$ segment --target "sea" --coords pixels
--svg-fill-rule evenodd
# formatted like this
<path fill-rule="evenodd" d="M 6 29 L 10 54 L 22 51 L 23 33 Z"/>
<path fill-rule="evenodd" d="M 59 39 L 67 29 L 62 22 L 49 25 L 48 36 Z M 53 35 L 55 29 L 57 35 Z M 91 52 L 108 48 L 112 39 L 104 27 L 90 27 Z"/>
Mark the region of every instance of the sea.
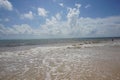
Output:
<path fill-rule="evenodd" d="M 25 46 L 36 46 L 34 45 L 41 46 L 46 45 L 51 44 L 49 45 L 54 44 L 65 43 L 69 43 L 80 42 L 85 41 L 89 41 L 93 40 L 94 41 L 109 40 L 116 39 L 120 39 L 120 37 L 102 37 L 98 38 L 61 38 L 57 39 L 59 38 L 55 39 L 0 39 L 0 47 L 10 47 Z"/>
<path fill-rule="evenodd" d="M 113 38 L 74 38 L 54 39 L 24 39 L 4 40 L 0 40 L 0 80 L 71 80 L 69 79 L 76 80 L 120 80 L 120 41 L 115 39 L 119 39 L 120 38 L 115 38 L 111 37 Z M 60 43 L 62 45 L 66 45 L 66 43 L 74 43 L 79 42 L 85 44 L 89 44 L 82 47 L 72 46 L 59 47 Z M 95 42 L 99 43 L 99 41 L 103 41 L 104 43 L 90 45 L 94 42 Z M 54 44 L 58 44 L 58 47 L 50 47 L 54 45 Z"/>

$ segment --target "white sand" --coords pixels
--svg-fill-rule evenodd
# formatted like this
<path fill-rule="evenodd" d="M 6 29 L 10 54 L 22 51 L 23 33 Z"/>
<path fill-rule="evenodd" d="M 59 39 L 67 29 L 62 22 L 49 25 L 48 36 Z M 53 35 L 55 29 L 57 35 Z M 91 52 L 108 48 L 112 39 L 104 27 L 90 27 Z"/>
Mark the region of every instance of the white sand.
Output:
<path fill-rule="evenodd" d="M 76 43 L 67 45 L 59 46 L 54 46 L 38 47 L 30 49 L 18 51 L 4 51 L 0 52 L 0 80 L 120 80 L 120 40 L 112 42 L 113 41 L 98 43 L 92 43 L 86 44 Z"/>

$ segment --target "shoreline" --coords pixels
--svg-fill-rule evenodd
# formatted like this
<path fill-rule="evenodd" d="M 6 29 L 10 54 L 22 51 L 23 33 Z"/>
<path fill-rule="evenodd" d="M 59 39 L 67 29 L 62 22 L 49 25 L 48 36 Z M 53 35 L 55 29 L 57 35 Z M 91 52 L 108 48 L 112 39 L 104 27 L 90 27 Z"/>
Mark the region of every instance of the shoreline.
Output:
<path fill-rule="evenodd" d="M 50 46 L 52 45 L 41 46 L 43 47 L 40 46 L 27 49 L 16 50 L 6 51 L 0 52 L 0 80 L 119 80 L 120 78 L 120 53 L 120 40 L 115 40 L 117 41 L 97 42 L 88 42 L 80 43 L 82 42 L 77 43 L 57 44 Z"/>
<path fill-rule="evenodd" d="M 15 51 L 28 50 L 33 48 L 42 47 L 54 47 L 67 46 L 75 46 L 75 45 L 82 46 L 88 44 L 99 44 L 104 43 L 102 44 L 107 43 L 111 42 L 110 43 L 120 42 L 120 39 L 114 39 L 114 41 L 111 40 L 113 39 L 109 39 L 107 40 L 87 40 L 79 41 L 71 42 L 57 43 L 48 44 L 36 45 L 29 45 L 19 46 L 9 47 L 11 46 L 7 47 L 8 46 L 4 47 L 0 47 L 0 51 L 2 52 L 9 51 Z M 79 44 L 80 44 L 81 45 L 79 45 Z"/>

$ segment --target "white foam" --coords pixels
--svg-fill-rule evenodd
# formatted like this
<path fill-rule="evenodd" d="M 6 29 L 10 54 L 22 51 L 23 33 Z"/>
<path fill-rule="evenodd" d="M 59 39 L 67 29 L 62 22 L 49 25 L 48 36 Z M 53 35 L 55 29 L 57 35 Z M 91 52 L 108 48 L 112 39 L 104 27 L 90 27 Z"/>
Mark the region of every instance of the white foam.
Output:
<path fill-rule="evenodd" d="M 29 66 L 32 65 L 33 67 L 37 67 L 37 69 L 41 69 L 41 67 L 43 71 L 44 69 L 45 80 L 52 80 L 52 75 L 56 75 L 55 76 L 54 80 L 58 80 L 59 76 L 64 74 L 65 75 L 66 75 L 72 71 L 72 70 L 71 66 L 75 68 L 74 69 L 78 70 L 77 69 L 79 65 L 80 64 L 76 64 L 77 63 L 81 63 L 81 68 L 82 68 L 81 72 L 82 74 L 85 70 L 86 71 L 90 72 L 89 68 L 87 71 L 85 68 L 87 65 L 88 63 L 89 65 L 90 60 L 86 60 L 88 58 L 92 56 L 90 53 L 90 52 L 78 49 L 67 49 L 67 47 L 74 47 L 71 45 L 66 45 L 68 46 L 52 47 L 39 47 L 28 50 L 21 51 L 7 52 L 2 52 L 1 56 L 0 54 L 0 58 L 1 60 L 3 56 L 5 60 L 6 58 L 6 62 L 10 60 L 16 60 L 16 56 L 18 58 L 21 65 L 24 66 L 23 69 L 23 70 L 22 74 L 27 74 L 26 73 L 28 70 L 29 72 L 30 67 L 28 67 L 28 63 L 30 63 Z M 104 46 L 114 45 L 118 45 L 118 42 L 114 43 L 103 43 L 91 44 L 87 44 L 79 45 L 83 48 L 87 47 Z M 22 68 L 17 68 L 15 64 L 13 64 L 15 66 L 9 66 L 5 69 L 11 69 L 11 72 Z M 41 61 L 41 62 L 38 61 L 42 60 Z M 23 60 L 23 65 L 22 63 Z M 85 59 L 86 61 L 84 61 Z M 9 64 L 11 64 L 10 62 Z M 73 62 L 74 64 L 72 64 Z M 23 76 L 25 75 L 23 75 L 21 75 Z"/>

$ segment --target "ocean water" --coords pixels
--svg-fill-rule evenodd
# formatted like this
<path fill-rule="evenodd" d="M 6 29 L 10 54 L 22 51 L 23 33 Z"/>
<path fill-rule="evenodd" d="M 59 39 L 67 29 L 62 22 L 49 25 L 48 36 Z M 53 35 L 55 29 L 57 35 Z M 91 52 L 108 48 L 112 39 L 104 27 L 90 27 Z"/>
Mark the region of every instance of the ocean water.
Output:
<path fill-rule="evenodd" d="M 44 45 L 51 44 L 55 44 L 59 43 L 57 44 L 62 43 L 72 43 L 76 42 L 89 41 L 98 41 L 109 40 L 113 39 L 110 37 L 106 37 L 108 38 L 70 38 L 56 39 L 15 39 L 11 40 L 13 39 L 9 40 L 0 40 L 0 47 L 10 47 L 23 46 L 37 45 L 42 45 L 40 46 Z M 118 38 L 113 38 L 116 39 L 120 39 Z"/>
<path fill-rule="evenodd" d="M 81 47 L 74 46 L 72 45 L 73 46 L 67 45 L 69 46 L 63 46 L 39 47 L 28 49 L 21 50 L 17 47 L 8 47 L 10 48 L 14 48 L 13 51 L 0 51 L 0 80 L 120 80 L 120 41 L 108 41 L 103 43 L 88 44 L 84 44 L 82 45 L 76 44 Z M 65 42 L 66 42 L 66 40 L 62 40 Z M 23 47 L 25 46 L 21 46 L 19 47 Z M 17 49 L 18 49 L 20 50 L 16 50 Z"/>
<path fill-rule="evenodd" d="M 2 40 L 0 41 L 1 45 L 0 50 L 0 80 L 120 80 L 120 40 L 116 40 L 112 41 L 112 38 L 103 38 L 97 39 L 99 38 L 91 39 L 77 39 L 73 38 L 75 39 L 54 39 L 26 40 Z M 75 44 L 73 43 L 74 45 L 58 46 L 51 46 L 51 44 L 62 43 L 71 43 L 75 42 Z M 30 44 L 30 47 L 36 45 L 40 46 L 41 47 L 36 47 L 27 49 Z M 78 44 L 77 45 L 76 42 L 82 42 L 83 40 L 84 45 Z M 40 45 L 46 45 L 48 46 L 42 47 Z M 105 41 L 103 42 L 99 42 L 100 41 Z M 95 43 L 93 42 L 97 42 L 98 43 Z M 50 46 L 47 45 L 50 44 Z"/>

